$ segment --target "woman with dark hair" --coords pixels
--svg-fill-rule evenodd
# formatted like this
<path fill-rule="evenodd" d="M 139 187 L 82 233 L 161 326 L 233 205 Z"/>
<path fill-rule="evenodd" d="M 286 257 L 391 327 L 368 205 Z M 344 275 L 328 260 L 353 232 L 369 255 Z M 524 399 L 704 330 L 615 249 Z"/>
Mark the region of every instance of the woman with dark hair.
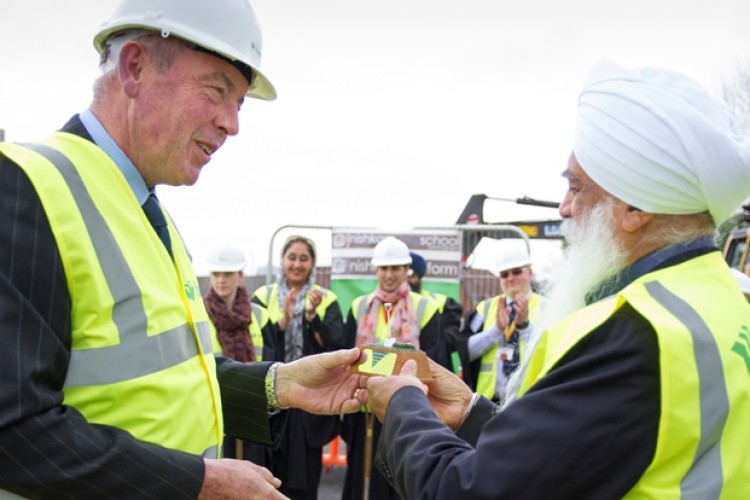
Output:
<path fill-rule="evenodd" d="M 312 354 L 344 348 L 343 320 L 336 294 L 316 284 L 314 271 L 316 254 L 314 243 L 308 238 L 296 235 L 288 238 L 282 248 L 282 271 L 275 284 L 262 286 L 254 292 L 252 301 L 267 308 L 270 320 L 277 325 L 276 360 L 287 362 Z M 340 421 L 337 416 L 318 416 L 292 409 L 278 450 L 274 452 L 271 470 L 282 481 L 281 492 L 293 499 L 316 499 L 321 473 L 322 447 L 339 434 Z"/>

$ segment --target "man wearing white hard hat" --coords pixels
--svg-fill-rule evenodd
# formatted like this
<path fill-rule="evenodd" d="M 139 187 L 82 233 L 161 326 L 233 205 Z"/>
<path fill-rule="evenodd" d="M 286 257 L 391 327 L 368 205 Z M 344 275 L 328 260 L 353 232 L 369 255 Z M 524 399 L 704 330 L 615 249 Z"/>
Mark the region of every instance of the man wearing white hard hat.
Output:
<path fill-rule="evenodd" d="M 384 423 L 377 462 L 405 498 L 660 498 L 729 499 L 750 498 L 750 310 L 715 242 L 716 228 L 750 195 L 750 141 L 732 115 L 715 99 L 684 75 L 653 68 L 627 70 L 605 61 L 594 67 L 579 97 L 575 143 L 564 176 L 569 186 L 560 208 L 567 247 L 565 259 L 546 298 L 541 321 L 545 328 L 510 382 L 507 403 L 501 408 L 474 394 L 450 373 L 433 366 L 433 380 L 425 385 L 414 376 L 414 367 L 406 363 L 399 377 L 373 377 L 358 395 Z"/>
<path fill-rule="evenodd" d="M 351 305 L 345 325 L 345 334 L 351 345 L 360 345 L 394 339 L 398 342 L 409 343 L 426 352 L 427 356 L 443 366 L 450 366 L 437 303 L 430 298 L 411 291 L 407 278 L 412 258 L 405 242 L 392 236 L 386 236 L 374 247 L 371 262 L 376 269 L 378 284 L 375 292 L 355 298 Z M 381 427 L 364 407 L 361 412 L 345 416 L 343 420 L 342 436 L 347 444 L 347 470 L 342 498 L 354 499 L 367 498 L 387 500 L 400 498 L 397 493 L 380 473 L 372 467 L 372 456 L 366 456 L 368 449 L 367 436 L 371 436 L 371 446 L 377 445 Z"/>
<path fill-rule="evenodd" d="M 246 461 L 220 460 L 224 434 L 272 446 L 278 441 L 286 416 L 281 407 L 296 406 L 315 413 L 353 412 L 360 405 L 351 397 L 359 376 L 341 377 L 360 354 L 355 349 L 330 353 L 292 363 L 239 363 L 214 354 L 207 315 L 188 252 L 173 222 L 156 197 L 156 185 L 191 185 L 226 140 L 239 132 L 239 112 L 246 97 L 272 100 L 277 92 L 260 69 L 263 40 L 248 0 L 123 0 L 94 36 L 94 46 L 100 55 L 101 76 L 95 81 L 92 103 L 69 120 L 61 130 L 39 144 L 0 143 L 0 239 L 0 316 L 4 342 L 0 357 L 0 494 L 37 498 L 280 498 L 279 481 L 266 469 Z M 342 391 L 329 390 L 334 379 Z"/>
<path fill-rule="evenodd" d="M 542 300 L 541 296 L 531 290 L 532 274 L 531 259 L 525 245 L 515 245 L 509 240 L 500 253 L 493 271 L 499 278 L 502 291 L 499 295 L 482 300 L 467 318 L 465 333 L 469 335 L 467 343 L 467 353 L 461 356 L 464 360 L 464 381 L 479 394 L 495 402 L 504 401 L 506 385 L 510 376 L 518 367 L 526 339 L 533 329 L 532 322 L 536 321 Z"/>

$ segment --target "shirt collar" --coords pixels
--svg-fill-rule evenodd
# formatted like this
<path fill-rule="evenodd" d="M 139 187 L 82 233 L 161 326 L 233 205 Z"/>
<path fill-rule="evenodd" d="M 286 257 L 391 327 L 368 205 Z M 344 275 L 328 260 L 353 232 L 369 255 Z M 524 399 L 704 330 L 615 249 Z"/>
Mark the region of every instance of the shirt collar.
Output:
<path fill-rule="evenodd" d="M 114 162 L 123 175 L 138 201 L 141 205 L 145 202 L 149 195 L 149 191 L 140 173 L 132 162 L 105 129 L 101 123 L 94 115 L 89 108 L 80 113 L 80 119 L 84 126 L 91 136 L 97 146 L 103 150 Z"/>
<path fill-rule="evenodd" d="M 612 295 L 618 292 L 642 276 L 659 269 L 670 266 L 713 251 L 719 251 L 712 237 L 702 237 L 697 239 L 664 247 L 643 257 L 624 269 L 595 292 L 587 295 L 586 300 L 587 305 Z"/>

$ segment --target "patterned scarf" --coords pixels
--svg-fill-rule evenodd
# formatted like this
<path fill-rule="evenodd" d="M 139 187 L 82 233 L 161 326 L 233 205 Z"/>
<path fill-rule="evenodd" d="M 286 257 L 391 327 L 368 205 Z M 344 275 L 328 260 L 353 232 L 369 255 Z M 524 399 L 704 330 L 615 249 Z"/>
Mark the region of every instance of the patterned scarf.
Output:
<path fill-rule="evenodd" d="M 315 278 L 314 272 L 311 272 L 306 282 L 296 294 L 293 306 L 293 314 L 284 333 L 285 345 L 285 361 L 289 362 L 303 357 L 303 319 L 306 297 L 311 288 Z M 278 297 L 279 308 L 282 308 L 286 298 L 291 291 L 286 280 L 283 276 L 278 279 L 279 286 Z"/>
<path fill-rule="evenodd" d="M 255 352 L 252 340 L 248 330 L 252 317 L 249 297 L 245 288 L 241 286 L 237 289 L 236 297 L 230 310 L 222 298 L 212 289 L 204 297 L 204 302 L 210 318 L 216 328 L 218 340 L 222 347 L 222 353 L 229 358 L 243 362 L 256 361 Z"/>
<path fill-rule="evenodd" d="M 408 283 L 404 282 L 398 289 L 390 293 L 386 292 L 379 287 L 375 291 L 373 298 L 359 323 L 357 333 L 357 345 L 376 342 L 375 334 L 381 310 L 385 312 L 385 308 L 382 304 L 389 303 L 393 304 L 391 311 L 391 326 L 390 337 L 401 343 L 410 343 L 419 349 L 419 338 L 420 330 L 418 321 L 415 313 Z"/>

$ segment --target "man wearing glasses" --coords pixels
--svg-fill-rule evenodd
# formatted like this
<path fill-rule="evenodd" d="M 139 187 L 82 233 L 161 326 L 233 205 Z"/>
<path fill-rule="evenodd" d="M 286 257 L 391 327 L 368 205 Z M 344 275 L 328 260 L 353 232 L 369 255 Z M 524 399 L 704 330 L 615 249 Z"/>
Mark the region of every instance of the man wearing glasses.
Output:
<path fill-rule="evenodd" d="M 494 270 L 499 277 L 502 290 L 501 294 L 481 301 L 475 309 L 467 318 L 464 334 L 468 336 L 468 360 L 464 359 L 464 381 L 479 394 L 496 402 L 503 401 L 508 378 L 516 369 L 523 353 L 524 341 L 533 328 L 531 323 L 536 317 L 542 297 L 531 290 L 532 275 L 531 260 L 528 251 L 523 247 L 507 247 L 500 256 Z"/>

